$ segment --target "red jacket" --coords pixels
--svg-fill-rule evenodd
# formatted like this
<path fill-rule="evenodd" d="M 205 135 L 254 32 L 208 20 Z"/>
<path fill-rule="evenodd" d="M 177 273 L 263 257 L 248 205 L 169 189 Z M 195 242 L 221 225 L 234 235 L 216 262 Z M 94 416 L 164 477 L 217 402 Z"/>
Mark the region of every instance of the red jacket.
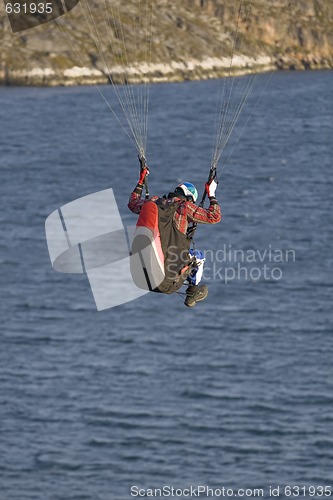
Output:
<path fill-rule="evenodd" d="M 174 197 L 170 198 L 166 198 L 165 203 L 180 201 L 181 203 L 174 216 L 174 223 L 176 228 L 183 233 L 186 234 L 188 226 L 190 222 L 209 224 L 215 224 L 221 221 L 222 216 L 219 204 L 215 198 L 210 198 L 210 205 L 208 209 L 200 207 L 191 202 L 178 197 Z M 138 214 L 140 213 L 141 208 L 146 201 L 155 201 L 160 198 L 158 196 L 154 196 L 147 200 L 141 199 L 142 192 L 142 188 L 139 184 L 133 192 L 132 192 L 129 200 L 128 207 L 133 213 Z"/>

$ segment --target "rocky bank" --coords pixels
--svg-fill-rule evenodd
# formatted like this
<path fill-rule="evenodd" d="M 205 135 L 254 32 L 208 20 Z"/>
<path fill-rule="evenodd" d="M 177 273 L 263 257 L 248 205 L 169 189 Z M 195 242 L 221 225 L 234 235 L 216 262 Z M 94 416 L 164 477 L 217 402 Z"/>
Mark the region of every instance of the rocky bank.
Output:
<path fill-rule="evenodd" d="M 0 53 L 0 83 L 7 85 L 69 85 L 107 83 L 110 75 L 115 83 L 154 81 L 180 81 L 188 79 L 214 78 L 228 74 L 265 71 L 273 69 L 333 69 L 333 0 L 184 0 L 180 1 L 160 0 L 129 0 L 125 2 L 109 1 L 106 8 L 105 0 L 82 0 L 73 10 L 59 19 L 20 33 L 12 33 L 2 1 L 0 15 L 0 26 L 2 34 Z"/>

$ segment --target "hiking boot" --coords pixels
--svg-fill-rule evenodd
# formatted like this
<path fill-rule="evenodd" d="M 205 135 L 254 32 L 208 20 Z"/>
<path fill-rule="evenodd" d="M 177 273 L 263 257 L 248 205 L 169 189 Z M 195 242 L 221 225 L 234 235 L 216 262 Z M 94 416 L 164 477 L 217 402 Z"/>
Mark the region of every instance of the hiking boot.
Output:
<path fill-rule="evenodd" d="M 196 303 L 203 300 L 207 297 L 208 293 L 208 287 L 205 285 L 197 286 L 199 285 L 189 285 L 186 291 L 186 298 L 184 302 L 184 303 L 187 307 L 191 307 L 195 306 Z"/>

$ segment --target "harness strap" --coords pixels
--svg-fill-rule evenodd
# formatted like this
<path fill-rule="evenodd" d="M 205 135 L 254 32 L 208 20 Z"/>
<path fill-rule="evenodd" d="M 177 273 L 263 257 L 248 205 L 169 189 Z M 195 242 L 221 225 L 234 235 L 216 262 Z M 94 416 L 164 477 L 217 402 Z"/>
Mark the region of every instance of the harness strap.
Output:
<path fill-rule="evenodd" d="M 194 240 L 193 240 L 197 227 L 197 223 L 194 223 L 188 228 L 187 233 L 188 238 L 192 240 L 192 245 L 194 250 Z M 217 167 L 215 166 L 211 166 L 207 182 L 208 184 L 213 180 L 217 179 Z M 204 204 L 207 194 L 205 189 L 200 202 L 199 207 L 203 208 Z"/>

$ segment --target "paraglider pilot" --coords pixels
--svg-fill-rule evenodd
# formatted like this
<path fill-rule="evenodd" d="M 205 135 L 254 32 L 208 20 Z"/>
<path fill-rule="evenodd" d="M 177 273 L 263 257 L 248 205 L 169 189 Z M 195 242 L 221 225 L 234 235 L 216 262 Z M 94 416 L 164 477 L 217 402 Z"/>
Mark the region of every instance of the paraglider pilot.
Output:
<path fill-rule="evenodd" d="M 196 204 L 198 193 L 194 185 L 188 181 L 180 184 L 170 193 L 162 198 L 158 196 L 147 197 L 148 188 L 147 181 L 149 170 L 144 158 L 140 158 L 141 167 L 140 176 L 137 184 L 129 199 L 128 208 L 134 213 L 139 215 L 138 225 L 145 225 L 140 219 L 148 220 L 146 212 L 144 217 L 142 212 L 153 211 L 156 215 L 156 227 L 158 227 L 161 249 L 164 255 L 165 277 L 162 285 L 151 291 L 174 294 L 183 284 L 187 283 L 185 303 L 186 307 L 193 307 L 196 303 L 205 299 L 208 293 L 208 287 L 204 285 L 199 285 L 203 271 L 204 256 L 202 252 L 190 249 L 191 242 L 188 235 L 189 224 L 215 224 L 221 221 L 221 209 L 215 196 L 217 185 L 215 178 L 210 179 L 205 185 L 205 190 L 210 202 L 209 209 Z M 174 261 L 171 256 L 170 248 L 177 249 L 176 254 L 182 255 L 178 270 L 177 279 L 168 275 L 168 262 Z M 146 199 L 141 199 L 144 186 L 146 187 Z"/>

